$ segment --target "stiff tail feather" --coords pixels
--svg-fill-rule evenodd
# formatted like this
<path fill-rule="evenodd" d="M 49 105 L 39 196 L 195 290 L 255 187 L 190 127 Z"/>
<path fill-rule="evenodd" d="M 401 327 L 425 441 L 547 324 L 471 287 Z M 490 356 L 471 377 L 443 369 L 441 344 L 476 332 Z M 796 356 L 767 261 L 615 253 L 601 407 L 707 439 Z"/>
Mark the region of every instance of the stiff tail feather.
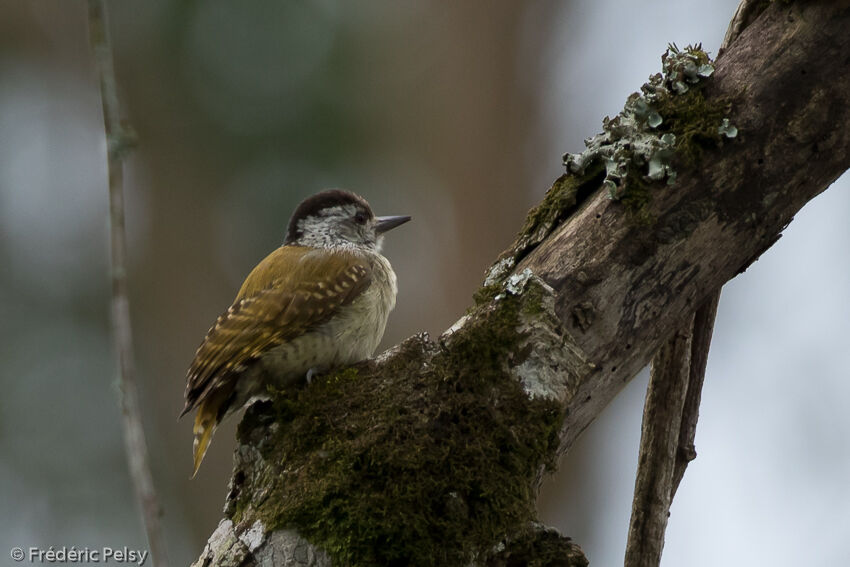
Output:
<path fill-rule="evenodd" d="M 217 414 L 217 409 L 206 407 L 206 404 L 201 403 L 195 418 L 193 430 L 194 438 L 193 448 L 194 454 L 194 461 L 192 478 L 195 477 L 202 462 L 218 423 Z"/>

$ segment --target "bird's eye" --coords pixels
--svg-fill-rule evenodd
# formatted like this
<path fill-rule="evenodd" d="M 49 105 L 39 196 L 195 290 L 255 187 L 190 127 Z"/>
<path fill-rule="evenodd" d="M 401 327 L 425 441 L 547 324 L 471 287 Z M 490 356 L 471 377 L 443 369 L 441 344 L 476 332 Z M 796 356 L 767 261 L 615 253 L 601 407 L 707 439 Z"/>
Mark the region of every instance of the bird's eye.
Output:
<path fill-rule="evenodd" d="M 361 224 L 365 224 L 368 219 L 367 214 L 363 212 L 359 212 L 355 215 L 354 219 L 356 223 Z"/>

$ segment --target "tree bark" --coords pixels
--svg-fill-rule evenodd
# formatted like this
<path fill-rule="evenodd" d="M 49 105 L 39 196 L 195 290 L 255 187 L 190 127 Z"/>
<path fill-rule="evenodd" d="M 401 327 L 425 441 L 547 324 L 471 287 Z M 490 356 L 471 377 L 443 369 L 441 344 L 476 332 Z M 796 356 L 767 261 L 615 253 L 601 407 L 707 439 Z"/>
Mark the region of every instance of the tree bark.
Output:
<path fill-rule="evenodd" d="M 667 523 L 673 499 L 689 462 L 697 457 L 694 443 L 707 361 L 720 294 L 719 290 L 704 302 L 683 331 L 690 341 L 688 348 L 682 348 L 682 332 L 678 331 L 656 353 L 651 364 L 651 376 L 646 397 L 634 497 L 627 542 L 624 567 L 648 566 L 653 567 L 660 565 Z M 721 52 L 727 48 L 760 12 L 750 0 L 743 0 L 736 10 L 720 48 Z M 678 449 L 668 451 L 661 441 L 665 435 L 679 432 Z M 659 414 L 667 414 L 667 423 L 657 420 Z"/>
<path fill-rule="evenodd" d="M 437 340 L 417 335 L 370 362 L 322 378 L 297 391 L 279 393 L 271 403 L 253 405 L 240 426 L 234 473 L 223 520 L 195 565 L 461 564 L 518 566 L 539 557 L 538 565 L 583 565 L 587 563 L 576 544 L 535 523 L 534 496 L 541 475 L 648 361 L 673 330 L 682 328 L 700 304 L 769 248 L 803 205 L 828 187 L 850 163 L 850 1 L 771 3 L 721 55 L 703 93 L 708 104 L 725 107 L 739 135 L 717 147 L 707 147 L 695 158 L 675 157 L 676 185 L 653 184 L 639 216 L 601 190 L 598 170 L 562 176 L 491 271 L 470 312 Z"/>

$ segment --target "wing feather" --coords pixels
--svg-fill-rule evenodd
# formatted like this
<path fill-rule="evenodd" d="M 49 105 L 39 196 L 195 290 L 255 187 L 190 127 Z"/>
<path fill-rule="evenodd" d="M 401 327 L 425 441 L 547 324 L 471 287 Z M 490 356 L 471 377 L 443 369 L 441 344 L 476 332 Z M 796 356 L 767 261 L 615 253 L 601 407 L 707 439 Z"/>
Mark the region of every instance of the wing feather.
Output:
<path fill-rule="evenodd" d="M 196 407 L 215 389 L 235 380 L 239 371 L 268 350 L 304 333 L 326 321 L 336 310 L 352 301 L 367 288 L 371 277 L 371 270 L 356 255 L 339 253 L 313 254 L 307 253 L 300 254 L 292 273 L 282 273 L 259 289 L 256 280 L 266 274 L 262 263 L 252 272 L 233 305 L 216 320 L 198 349 L 188 372 L 185 395 L 186 403 L 181 416 Z"/>

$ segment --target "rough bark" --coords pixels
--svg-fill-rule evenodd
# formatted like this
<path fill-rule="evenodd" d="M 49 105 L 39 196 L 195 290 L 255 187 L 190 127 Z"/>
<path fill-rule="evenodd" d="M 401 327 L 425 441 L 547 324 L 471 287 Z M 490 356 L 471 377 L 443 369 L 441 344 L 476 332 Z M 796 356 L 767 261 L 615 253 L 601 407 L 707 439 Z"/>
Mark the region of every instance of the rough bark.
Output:
<path fill-rule="evenodd" d="M 715 72 L 704 91 L 707 102 L 725 106 L 740 135 L 718 147 L 706 148 L 698 158 L 675 161 L 678 179 L 674 187 L 656 184 L 639 217 L 599 189 L 600 176 L 568 174 L 559 179 L 516 240 L 495 265 L 469 313 L 436 341 L 420 334 L 373 361 L 315 381 L 308 388 L 280 394 L 272 403 L 253 405 L 241 424 L 234 474 L 223 520 L 196 565 L 325 565 L 330 563 L 513 565 L 511 556 L 541 565 L 585 565 L 579 549 L 565 537 L 543 537 L 534 519 L 534 494 L 540 476 L 652 356 L 674 329 L 680 329 L 703 301 L 775 243 L 796 212 L 850 167 L 850 2 L 771 3 L 717 60 Z M 542 561 L 529 561 L 529 549 Z"/>

